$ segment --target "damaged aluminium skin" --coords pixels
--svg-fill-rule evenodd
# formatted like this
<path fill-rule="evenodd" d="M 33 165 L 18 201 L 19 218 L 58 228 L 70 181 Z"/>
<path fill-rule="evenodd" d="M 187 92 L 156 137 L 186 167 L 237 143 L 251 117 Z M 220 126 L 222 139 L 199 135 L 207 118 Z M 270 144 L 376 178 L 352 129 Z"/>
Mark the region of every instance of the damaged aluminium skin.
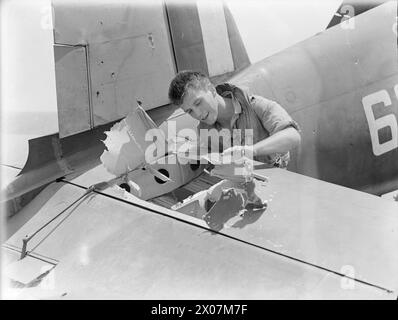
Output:
<path fill-rule="evenodd" d="M 112 179 L 112 183 L 126 186 L 127 191 L 145 200 L 172 191 L 179 186 L 189 182 L 190 176 L 183 174 L 181 179 L 171 177 L 168 171 L 161 170 L 159 166 L 167 160 L 173 165 L 183 170 L 188 170 L 189 165 L 182 164 L 183 160 L 188 160 L 192 163 L 192 159 L 180 151 L 185 144 L 194 145 L 183 139 L 183 144 L 174 150 L 157 150 L 157 161 L 147 163 L 144 149 L 151 145 L 143 140 L 144 130 L 158 129 L 143 109 L 138 104 L 136 109 L 120 122 L 107 132 L 107 139 L 103 142 L 107 148 L 101 157 L 101 161 L 108 172 L 119 177 Z M 207 163 L 215 166 L 209 174 L 225 180 L 223 180 L 206 190 L 200 192 L 171 207 L 177 211 L 200 198 L 201 207 L 206 213 L 224 195 L 231 189 L 241 196 L 243 209 L 249 205 L 255 208 L 265 208 L 266 204 L 256 193 L 256 184 L 259 180 L 254 178 L 253 161 L 241 154 L 237 157 L 208 154 L 200 156 L 200 163 Z M 162 186 L 168 182 L 169 187 L 163 190 L 151 190 L 152 194 L 148 195 L 143 189 L 147 189 L 146 184 L 136 180 L 137 176 L 131 174 L 141 172 L 143 170 L 150 173 Z M 143 120 L 144 126 L 138 129 L 133 122 L 138 113 Z M 176 160 L 180 161 L 170 162 L 170 156 L 174 156 Z M 156 185 L 152 185 L 150 189 L 156 189 Z"/>
<path fill-rule="evenodd" d="M 211 175 L 223 179 L 208 189 L 197 193 L 196 194 L 173 206 L 172 209 L 179 211 L 195 202 L 197 202 L 199 206 L 204 212 L 208 213 L 221 198 L 226 196 L 231 189 L 241 198 L 241 206 L 238 210 L 250 207 L 253 209 L 265 209 L 267 206 L 267 201 L 263 201 L 258 195 L 256 191 L 258 190 L 260 181 L 259 179 L 254 177 L 253 166 L 253 161 L 244 156 L 229 164 L 215 164 L 215 167 L 208 173 Z M 261 181 L 268 182 L 268 179 L 264 177 Z"/>

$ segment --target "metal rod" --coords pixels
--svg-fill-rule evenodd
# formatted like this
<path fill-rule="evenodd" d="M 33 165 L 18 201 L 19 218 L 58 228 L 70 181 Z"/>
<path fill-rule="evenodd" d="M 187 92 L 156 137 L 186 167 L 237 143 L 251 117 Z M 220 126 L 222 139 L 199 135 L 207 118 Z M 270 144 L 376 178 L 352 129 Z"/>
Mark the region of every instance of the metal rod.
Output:
<path fill-rule="evenodd" d="M 27 235 L 23 240 L 22 238 L 22 249 L 20 259 L 22 259 L 26 256 L 27 252 L 27 245 L 30 240 L 43 229 L 52 222 L 60 216 L 70 208 L 86 196 L 92 192 L 98 190 L 96 191 L 101 191 L 105 189 L 115 183 L 120 179 L 122 179 L 125 175 L 134 170 L 131 170 L 126 173 L 111 179 L 107 181 L 103 181 L 99 183 L 93 185 L 86 189 L 86 192 L 76 200 L 54 217 L 42 226 L 31 235 Z"/>
<path fill-rule="evenodd" d="M 60 216 L 71 207 L 91 192 L 94 190 L 89 188 L 85 193 L 72 203 L 53 218 L 46 223 L 37 230 L 31 235 L 27 235 L 23 240 L 22 238 L 22 249 L 20 259 L 22 259 L 26 256 L 27 252 L 27 245 L 30 240 L 43 229 L 52 222 Z"/>

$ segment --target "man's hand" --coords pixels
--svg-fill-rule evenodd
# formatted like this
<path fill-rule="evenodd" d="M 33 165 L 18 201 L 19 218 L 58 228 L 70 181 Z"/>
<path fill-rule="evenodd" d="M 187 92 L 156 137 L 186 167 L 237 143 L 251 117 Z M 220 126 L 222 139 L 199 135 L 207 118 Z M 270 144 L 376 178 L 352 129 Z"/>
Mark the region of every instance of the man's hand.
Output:
<path fill-rule="evenodd" d="M 225 150 L 222 154 L 223 157 L 231 157 L 231 161 L 234 162 L 243 157 L 244 157 L 248 158 L 252 160 L 254 155 L 253 148 L 253 146 L 234 146 Z"/>

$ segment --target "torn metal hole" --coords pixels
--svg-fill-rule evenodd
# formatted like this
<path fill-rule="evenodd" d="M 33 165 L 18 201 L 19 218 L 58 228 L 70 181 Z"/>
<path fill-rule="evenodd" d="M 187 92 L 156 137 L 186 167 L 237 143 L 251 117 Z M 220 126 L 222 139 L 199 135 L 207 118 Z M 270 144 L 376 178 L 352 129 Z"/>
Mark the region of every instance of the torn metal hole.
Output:
<path fill-rule="evenodd" d="M 120 187 L 128 192 L 130 192 L 131 188 L 130 187 L 127 183 L 123 183 L 118 186 Z"/>
<path fill-rule="evenodd" d="M 169 178 L 169 172 L 165 169 L 159 169 L 158 171 L 162 174 L 168 178 Z M 167 182 L 165 181 L 164 181 L 155 176 L 154 177 L 155 181 L 160 184 L 163 184 Z"/>
<path fill-rule="evenodd" d="M 191 162 L 190 167 L 192 171 L 196 171 L 200 166 L 200 162 L 198 161 L 194 162 L 196 163 L 192 163 Z"/>

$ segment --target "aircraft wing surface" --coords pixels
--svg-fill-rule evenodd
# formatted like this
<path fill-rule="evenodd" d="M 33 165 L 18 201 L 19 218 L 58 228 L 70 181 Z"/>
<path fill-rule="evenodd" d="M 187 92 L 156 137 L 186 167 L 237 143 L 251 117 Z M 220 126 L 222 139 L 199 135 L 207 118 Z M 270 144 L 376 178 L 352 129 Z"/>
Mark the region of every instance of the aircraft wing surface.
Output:
<path fill-rule="evenodd" d="M 146 202 L 115 188 L 103 193 L 92 193 L 81 200 L 37 234 L 28 244 L 28 257 L 18 261 L 24 237 L 33 233 L 84 194 L 87 187 L 96 176 L 95 169 L 71 182 L 58 182 L 59 188 L 31 219 L 20 228 L 2 247 L 10 266 L 31 257 L 53 264 L 54 285 L 51 290 L 41 290 L 39 297 L 76 298 L 205 299 L 221 298 L 228 299 L 307 299 L 396 299 L 398 283 L 396 271 L 398 266 L 397 248 L 398 204 L 377 197 L 279 169 L 256 170 L 256 174 L 268 176 L 269 182 L 261 191 L 261 197 L 268 202 L 268 209 L 232 215 L 229 211 L 212 218 L 218 222 L 216 228 L 202 220 Z M 23 210 L 35 204 L 36 199 Z M 96 183 L 103 178 L 98 176 Z"/>

